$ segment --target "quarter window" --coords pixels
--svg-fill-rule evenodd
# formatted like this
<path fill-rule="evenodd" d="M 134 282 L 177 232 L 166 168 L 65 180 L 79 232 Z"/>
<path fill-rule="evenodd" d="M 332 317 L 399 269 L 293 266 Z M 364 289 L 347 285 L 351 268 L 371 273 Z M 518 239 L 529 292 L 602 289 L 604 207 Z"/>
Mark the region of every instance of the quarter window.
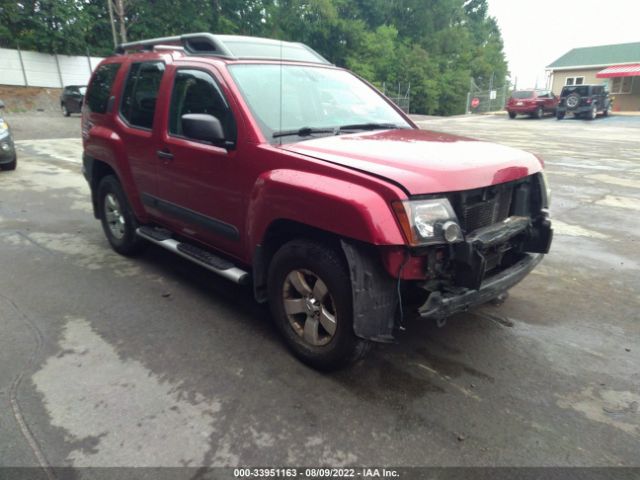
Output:
<path fill-rule="evenodd" d="M 227 102 L 218 85 L 211 75 L 201 70 L 190 70 L 182 69 L 177 71 L 172 93 L 169 122 L 169 133 L 178 136 L 183 136 L 182 115 L 193 113 L 206 114 L 214 116 L 221 122 L 227 140 L 232 142 L 236 141 L 236 128 L 234 118 Z"/>
<path fill-rule="evenodd" d="M 121 115 L 130 125 L 147 129 L 151 129 L 153 125 L 153 121 L 158 93 L 165 67 L 163 62 L 144 62 L 132 64 L 125 87 L 120 111 Z"/>
<path fill-rule="evenodd" d="M 102 65 L 96 70 L 87 95 L 86 104 L 91 112 L 103 114 L 106 113 L 108 102 L 110 95 L 112 86 L 118 71 L 121 65 L 120 63 L 111 63 Z"/>

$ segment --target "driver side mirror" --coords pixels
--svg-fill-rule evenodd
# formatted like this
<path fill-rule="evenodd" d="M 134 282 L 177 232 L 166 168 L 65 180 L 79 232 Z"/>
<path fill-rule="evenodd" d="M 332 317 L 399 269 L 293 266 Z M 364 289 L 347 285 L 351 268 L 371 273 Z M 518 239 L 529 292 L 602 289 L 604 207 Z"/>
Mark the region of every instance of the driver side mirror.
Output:
<path fill-rule="evenodd" d="M 181 117 L 183 134 L 189 138 L 209 142 L 215 145 L 224 144 L 226 138 L 224 129 L 219 119 L 212 115 L 206 114 L 186 114 Z"/>

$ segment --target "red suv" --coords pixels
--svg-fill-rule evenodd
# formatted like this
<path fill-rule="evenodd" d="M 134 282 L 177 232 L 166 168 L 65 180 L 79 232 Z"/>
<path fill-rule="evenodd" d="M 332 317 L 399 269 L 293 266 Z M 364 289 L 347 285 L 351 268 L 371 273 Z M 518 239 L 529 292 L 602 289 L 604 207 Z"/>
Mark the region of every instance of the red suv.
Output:
<path fill-rule="evenodd" d="M 509 116 L 512 120 L 519 114 L 525 114 L 539 119 L 543 117 L 545 113 L 552 113 L 554 117 L 559 103 L 559 98 L 549 90 L 520 90 L 513 92 L 507 103 L 506 108 Z"/>
<path fill-rule="evenodd" d="M 290 348 L 299 358 L 318 369 L 336 368 L 363 355 L 371 341 L 389 343 L 410 313 L 435 321 L 498 297 L 525 277 L 549 249 L 552 233 L 548 212 L 548 196 L 541 161 L 533 155 L 508 147 L 419 129 L 403 112 L 367 82 L 331 64 L 305 45 L 263 39 L 200 33 L 125 44 L 95 70 L 83 108 L 84 173 L 91 188 L 94 212 L 114 250 L 130 256 L 150 241 L 238 284 L 251 285 L 257 302 L 269 302 L 274 320 Z"/>

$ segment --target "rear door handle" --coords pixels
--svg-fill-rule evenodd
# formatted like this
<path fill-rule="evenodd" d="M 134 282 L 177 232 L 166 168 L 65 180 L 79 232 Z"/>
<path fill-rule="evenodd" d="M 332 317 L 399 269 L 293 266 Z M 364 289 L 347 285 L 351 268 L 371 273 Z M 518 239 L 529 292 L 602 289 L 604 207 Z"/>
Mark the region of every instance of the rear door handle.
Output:
<path fill-rule="evenodd" d="M 167 160 L 171 160 L 175 157 L 174 156 L 170 151 L 166 150 L 159 150 L 157 151 L 157 155 L 160 159 Z"/>

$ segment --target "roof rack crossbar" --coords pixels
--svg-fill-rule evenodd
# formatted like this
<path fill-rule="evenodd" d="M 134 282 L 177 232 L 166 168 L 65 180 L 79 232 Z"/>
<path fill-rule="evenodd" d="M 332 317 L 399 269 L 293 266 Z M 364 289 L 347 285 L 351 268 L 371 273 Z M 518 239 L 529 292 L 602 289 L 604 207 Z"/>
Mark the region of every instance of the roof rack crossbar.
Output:
<path fill-rule="evenodd" d="M 229 49 L 215 35 L 205 32 L 200 33 L 191 33 L 178 36 L 162 37 L 120 44 L 116 49 L 116 53 L 122 54 L 129 50 L 136 50 L 140 49 L 147 50 L 152 50 L 155 46 L 177 44 L 182 45 L 187 53 L 194 53 L 209 54 L 229 58 L 235 58 Z"/>

